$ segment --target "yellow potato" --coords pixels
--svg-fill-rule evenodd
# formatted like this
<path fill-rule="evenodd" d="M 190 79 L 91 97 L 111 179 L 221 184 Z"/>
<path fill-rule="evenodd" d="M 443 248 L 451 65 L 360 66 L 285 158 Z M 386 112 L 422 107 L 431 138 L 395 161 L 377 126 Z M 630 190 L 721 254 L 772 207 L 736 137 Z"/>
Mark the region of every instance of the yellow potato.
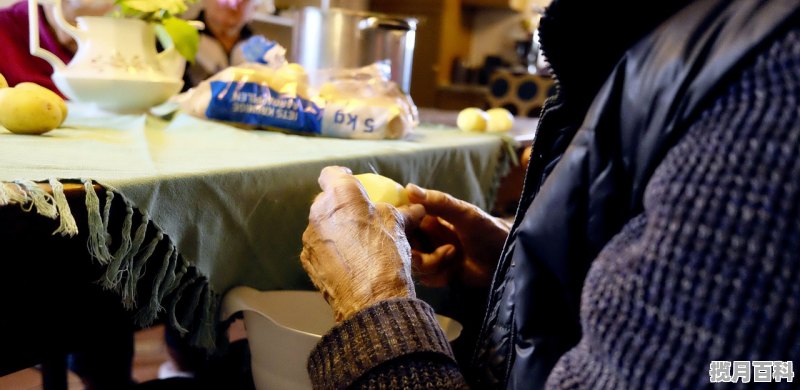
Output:
<path fill-rule="evenodd" d="M 308 81 L 308 76 L 303 67 L 298 64 L 291 63 L 284 66 L 275 71 L 270 87 L 276 91 L 287 94 L 307 97 Z"/>
<path fill-rule="evenodd" d="M 506 108 L 492 108 L 487 111 L 488 121 L 486 131 L 489 132 L 503 132 L 511 130 L 513 127 L 514 121 L 514 117 Z"/>
<path fill-rule="evenodd" d="M 225 70 L 222 76 L 222 81 L 248 82 L 264 85 L 271 85 L 272 83 L 273 73 L 271 69 L 256 70 L 247 68 L 236 67 L 232 67 Z"/>
<path fill-rule="evenodd" d="M 12 132 L 20 134 L 43 134 L 59 126 L 62 120 L 62 112 L 55 101 L 39 91 L 25 88 L 5 88 L 0 91 L 0 125 Z"/>
<path fill-rule="evenodd" d="M 59 95 L 52 91 L 44 87 L 34 83 L 30 82 L 24 82 L 15 86 L 14 88 L 21 89 L 28 89 L 32 90 L 37 91 L 41 93 L 54 101 L 58 106 L 61 111 L 62 115 L 61 121 L 58 126 L 60 126 L 66 118 L 68 113 L 68 109 L 66 104 L 64 100 Z"/>
<path fill-rule="evenodd" d="M 320 86 L 318 94 L 320 98 L 327 100 L 335 100 L 338 96 L 338 89 L 333 83 L 329 82 L 325 82 Z"/>
<path fill-rule="evenodd" d="M 478 132 L 485 131 L 488 120 L 488 116 L 486 112 L 477 108 L 467 108 L 458 113 L 457 119 L 457 127 L 463 131 Z"/>
<path fill-rule="evenodd" d="M 297 63 L 290 63 L 281 68 L 281 69 L 285 69 L 297 74 L 307 75 L 307 73 L 305 69 L 301 64 Z"/>
<path fill-rule="evenodd" d="M 9 87 L 7 81 L 4 76 L 0 73 L 0 89 Z"/>
<path fill-rule="evenodd" d="M 365 189 L 369 198 L 373 203 L 382 202 L 388 203 L 396 207 L 408 204 L 409 202 L 407 194 L 403 186 L 391 179 L 384 176 L 372 173 L 355 175 Z"/>

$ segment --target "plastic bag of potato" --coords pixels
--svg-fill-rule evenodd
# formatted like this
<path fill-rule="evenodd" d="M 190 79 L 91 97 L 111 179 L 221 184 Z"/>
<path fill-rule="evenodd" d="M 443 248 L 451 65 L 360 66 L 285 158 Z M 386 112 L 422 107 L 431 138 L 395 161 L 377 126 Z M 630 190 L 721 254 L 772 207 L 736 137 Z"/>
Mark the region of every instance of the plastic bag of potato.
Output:
<path fill-rule="evenodd" d="M 14 133 L 21 134 L 43 134 L 60 126 L 66 118 L 68 111 L 64 100 L 57 94 L 35 83 L 25 82 L 18 84 L 10 89 L 5 79 L 0 73 L 0 126 Z"/>
<path fill-rule="evenodd" d="M 394 139 L 406 137 L 419 122 L 417 108 L 410 97 L 401 91 L 395 82 L 389 81 L 390 67 L 387 62 L 378 62 L 365 67 L 352 69 L 335 69 L 321 70 L 313 74 L 313 84 L 318 87 L 314 89 L 317 99 L 324 104 L 323 129 L 328 135 L 345 138 L 354 138 L 377 139 L 383 138 Z"/>
<path fill-rule="evenodd" d="M 213 76 L 183 97 L 182 108 L 193 115 L 210 119 L 224 121 L 255 128 L 272 129 L 294 133 L 356 139 L 391 139 L 404 138 L 417 124 L 417 110 L 411 99 L 381 73 L 379 64 L 358 69 L 314 72 L 313 77 L 314 83 L 309 81 L 309 74 L 298 64 L 280 64 L 276 66 L 254 63 L 247 63 L 243 65 L 228 68 Z"/>
<path fill-rule="evenodd" d="M 276 68 L 250 63 L 227 68 L 213 76 L 185 94 L 181 103 L 183 110 L 195 116 L 229 122 L 254 128 L 273 129 L 305 134 L 320 134 L 321 130 L 318 119 L 322 114 L 320 107 L 310 99 L 305 71 L 297 65 L 289 64 Z"/>

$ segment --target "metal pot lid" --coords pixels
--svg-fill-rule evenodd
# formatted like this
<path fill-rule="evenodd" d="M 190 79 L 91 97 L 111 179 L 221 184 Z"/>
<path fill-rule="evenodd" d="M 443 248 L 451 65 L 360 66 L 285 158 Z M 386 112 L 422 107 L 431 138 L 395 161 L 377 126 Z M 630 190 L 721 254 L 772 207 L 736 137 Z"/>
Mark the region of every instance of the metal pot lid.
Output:
<path fill-rule="evenodd" d="M 310 11 L 325 14 L 342 14 L 350 16 L 354 16 L 364 18 L 359 24 L 360 29 L 377 28 L 400 30 L 415 31 L 419 22 L 418 18 L 407 16 L 387 14 L 364 11 L 340 8 L 333 8 L 323 9 L 316 7 L 303 7 L 299 10 L 302 12 Z"/>

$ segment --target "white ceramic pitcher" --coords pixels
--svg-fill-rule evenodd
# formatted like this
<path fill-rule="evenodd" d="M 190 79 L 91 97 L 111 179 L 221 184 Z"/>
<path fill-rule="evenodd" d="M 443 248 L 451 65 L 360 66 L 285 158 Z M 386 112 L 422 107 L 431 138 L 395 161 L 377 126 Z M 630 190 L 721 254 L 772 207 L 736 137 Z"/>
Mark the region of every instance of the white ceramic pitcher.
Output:
<path fill-rule="evenodd" d="M 161 103 L 180 91 L 183 84 L 182 78 L 185 65 L 185 61 L 170 41 L 165 50 L 158 54 L 156 50 L 155 26 L 138 19 L 86 16 L 77 18 L 77 28 L 71 25 L 64 19 L 60 0 L 29 0 L 30 48 L 31 54 L 44 59 L 54 68 L 52 79 L 61 92 L 71 100 L 79 102 L 94 103 L 101 109 L 119 112 L 133 112 L 142 111 Z M 39 40 L 39 20 L 38 3 L 50 3 L 54 10 L 56 25 L 74 38 L 79 48 L 67 66 L 54 54 L 40 47 Z"/>

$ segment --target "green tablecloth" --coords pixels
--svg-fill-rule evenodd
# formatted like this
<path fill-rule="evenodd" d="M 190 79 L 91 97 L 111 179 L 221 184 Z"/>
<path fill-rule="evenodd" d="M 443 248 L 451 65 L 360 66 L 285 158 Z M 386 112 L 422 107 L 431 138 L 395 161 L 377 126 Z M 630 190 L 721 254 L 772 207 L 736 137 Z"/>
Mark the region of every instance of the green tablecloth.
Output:
<path fill-rule="evenodd" d="M 307 223 L 308 210 L 315 194 L 319 192 L 317 178 L 322 167 L 333 164 L 348 166 L 356 173 L 375 170 L 402 183 L 414 182 L 424 187 L 442 190 L 487 209 L 491 206 L 494 192 L 509 163 L 505 141 L 496 135 L 464 133 L 448 127 L 419 127 L 410 139 L 399 141 L 362 141 L 300 136 L 264 131 L 244 130 L 178 113 L 171 121 L 149 116 L 112 116 L 89 111 L 80 106 L 70 105 L 71 113 L 64 127 L 41 136 L 19 136 L 0 130 L 0 181 L 87 178 L 114 189 L 149 216 L 173 241 L 184 258 L 199 268 L 208 278 L 213 292 L 220 294 L 237 285 L 246 285 L 260 290 L 305 288 L 312 287 L 299 263 L 302 233 Z"/>

